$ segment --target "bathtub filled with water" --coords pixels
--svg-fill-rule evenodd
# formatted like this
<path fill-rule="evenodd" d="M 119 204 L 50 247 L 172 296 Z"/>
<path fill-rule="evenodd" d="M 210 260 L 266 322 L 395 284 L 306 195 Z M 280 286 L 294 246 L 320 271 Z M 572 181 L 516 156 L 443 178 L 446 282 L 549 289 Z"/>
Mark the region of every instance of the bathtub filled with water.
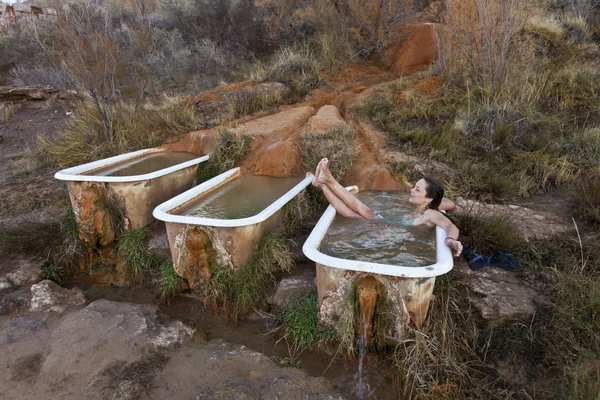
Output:
<path fill-rule="evenodd" d="M 212 272 L 218 266 L 234 269 L 241 268 L 247 263 L 265 234 L 276 227 L 281 221 L 283 207 L 311 183 L 312 175 L 298 177 L 242 176 L 239 168 L 234 168 L 156 207 L 153 214 L 156 218 L 165 222 L 174 266 L 178 275 L 185 277 L 193 288 L 201 284 Z"/>
<path fill-rule="evenodd" d="M 151 213 L 157 205 L 175 196 L 192 187 L 197 166 L 208 159 L 209 156 L 186 152 L 174 152 L 157 149 L 145 149 L 108 158 L 61 170 L 55 174 L 55 178 L 66 181 L 74 212 L 78 221 L 86 223 L 98 219 L 96 211 L 103 211 L 110 204 L 119 208 L 122 212 L 126 227 L 132 229 L 144 227 L 155 221 Z"/>

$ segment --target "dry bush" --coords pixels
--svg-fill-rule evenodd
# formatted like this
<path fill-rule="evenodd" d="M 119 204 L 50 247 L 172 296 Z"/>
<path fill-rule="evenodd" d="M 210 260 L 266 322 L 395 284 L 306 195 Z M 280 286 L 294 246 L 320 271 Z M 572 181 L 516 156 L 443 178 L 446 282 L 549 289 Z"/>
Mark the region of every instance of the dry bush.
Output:
<path fill-rule="evenodd" d="M 508 83 L 514 84 L 522 72 L 524 46 L 515 38 L 535 8 L 535 1 L 503 0 L 470 0 L 464 1 L 446 0 L 445 3 L 448 32 L 440 31 L 442 39 L 440 62 L 447 79 L 457 78 L 462 82 L 469 82 L 473 85 L 480 85 L 492 95 L 501 92 Z"/>
<path fill-rule="evenodd" d="M 355 160 L 357 155 L 356 146 L 356 131 L 351 127 L 345 124 L 340 124 L 332 127 L 324 133 L 314 133 L 309 131 L 302 134 L 300 138 L 301 142 L 300 148 L 303 150 L 303 163 L 307 170 L 314 171 L 319 161 L 323 158 L 328 158 L 332 174 L 337 181 L 341 180 L 347 170 L 351 167 Z"/>
<path fill-rule="evenodd" d="M 252 148 L 252 139 L 239 130 L 228 130 L 224 129 L 219 132 L 213 149 L 208 160 L 206 162 L 198 164 L 195 180 L 195 185 L 204 182 L 238 165 L 244 157 L 248 155 Z"/>
<path fill-rule="evenodd" d="M 228 112 L 225 118 L 227 120 L 232 120 L 257 112 L 278 106 L 287 100 L 280 90 L 267 91 L 253 88 L 238 90 L 232 96 L 227 97 L 227 102 Z"/>
<path fill-rule="evenodd" d="M 143 148 L 153 147 L 163 143 L 164 139 L 202 128 L 202 122 L 197 119 L 192 108 L 182 106 L 177 100 L 173 100 L 162 109 L 154 110 L 138 108 L 121 103 L 115 105 L 112 112 L 113 136 L 112 141 L 106 141 L 104 136 L 103 121 L 97 112 L 95 104 L 88 102 L 83 102 L 77 105 L 73 120 L 65 127 L 57 138 L 51 140 L 40 136 L 38 147 L 34 150 L 33 155 L 43 165 L 51 164 L 56 166 L 65 167 L 76 165 Z"/>
<path fill-rule="evenodd" d="M 307 2 L 299 0 L 259 0 L 256 5 L 261 8 L 264 15 L 264 20 L 270 36 L 275 42 L 291 43 L 316 36 L 323 58 L 332 60 L 336 63 L 347 62 L 354 58 L 358 59 L 364 59 L 375 53 L 383 51 L 384 42 L 393 32 L 395 28 L 406 21 L 409 13 L 414 10 L 414 1 L 408 0 L 383 0 L 375 2 L 367 2 L 359 0 L 321 0 L 314 2 Z M 330 49 L 334 49 L 335 54 L 329 53 Z"/>
<path fill-rule="evenodd" d="M 293 46 L 279 49 L 272 57 L 270 62 L 266 67 L 263 73 L 263 79 L 269 81 L 284 83 L 292 89 L 292 101 L 298 101 L 303 97 L 311 90 L 321 86 L 323 82 L 320 75 L 320 69 L 321 65 L 308 46 Z"/>

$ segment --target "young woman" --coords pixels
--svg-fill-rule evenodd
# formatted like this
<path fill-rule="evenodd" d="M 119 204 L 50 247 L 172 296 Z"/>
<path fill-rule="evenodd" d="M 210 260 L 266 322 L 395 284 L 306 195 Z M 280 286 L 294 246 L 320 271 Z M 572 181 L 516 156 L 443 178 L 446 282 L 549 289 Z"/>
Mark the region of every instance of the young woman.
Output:
<path fill-rule="evenodd" d="M 428 177 L 424 177 L 416 183 L 410 194 L 408 202 L 415 206 L 415 211 L 403 221 L 403 225 L 415 225 L 438 226 L 447 231 L 448 235 L 444 242 L 449 247 L 454 250 L 454 255 L 459 257 L 463 248 L 461 242 L 457 240 L 459 235 L 459 230 L 440 210 L 451 210 L 455 208 L 455 203 L 443 197 L 444 193 L 443 186 L 437 181 Z M 321 188 L 327 199 L 340 215 L 349 218 L 359 218 L 372 219 L 376 216 L 371 209 L 359 200 L 336 181 L 331 174 L 328 167 L 328 161 L 325 157 L 318 164 L 313 181 L 313 185 Z"/>

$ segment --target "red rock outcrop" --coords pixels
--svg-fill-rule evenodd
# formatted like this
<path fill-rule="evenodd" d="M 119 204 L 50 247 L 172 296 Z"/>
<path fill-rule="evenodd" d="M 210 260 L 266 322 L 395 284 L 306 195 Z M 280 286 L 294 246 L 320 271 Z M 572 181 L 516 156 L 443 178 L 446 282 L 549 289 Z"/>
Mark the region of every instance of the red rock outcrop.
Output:
<path fill-rule="evenodd" d="M 439 44 L 438 25 L 430 23 L 425 23 L 416 25 L 405 25 L 398 28 L 395 35 L 392 38 L 385 46 L 385 64 L 398 76 L 405 76 L 424 69 L 437 60 L 439 52 Z"/>
<path fill-rule="evenodd" d="M 273 115 L 252 120 L 237 127 L 253 139 L 253 151 L 241 164 L 243 174 L 254 174 L 284 177 L 302 174 L 301 149 L 297 149 L 291 139 L 302 131 L 300 130 L 316 111 L 311 107 L 306 106 L 286 110 Z"/>

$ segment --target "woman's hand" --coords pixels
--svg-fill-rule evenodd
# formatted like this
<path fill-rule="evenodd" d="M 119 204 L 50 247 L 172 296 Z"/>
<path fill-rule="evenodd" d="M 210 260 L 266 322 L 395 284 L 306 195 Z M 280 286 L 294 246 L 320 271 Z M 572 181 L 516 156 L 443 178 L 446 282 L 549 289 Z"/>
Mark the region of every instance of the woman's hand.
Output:
<path fill-rule="evenodd" d="M 457 257 L 462 253 L 463 247 L 462 243 L 459 241 L 451 237 L 447 237 L 444 241 L 444 244 L 451 248 L 451 249 L 455 250 L 454 256 Z"/>

